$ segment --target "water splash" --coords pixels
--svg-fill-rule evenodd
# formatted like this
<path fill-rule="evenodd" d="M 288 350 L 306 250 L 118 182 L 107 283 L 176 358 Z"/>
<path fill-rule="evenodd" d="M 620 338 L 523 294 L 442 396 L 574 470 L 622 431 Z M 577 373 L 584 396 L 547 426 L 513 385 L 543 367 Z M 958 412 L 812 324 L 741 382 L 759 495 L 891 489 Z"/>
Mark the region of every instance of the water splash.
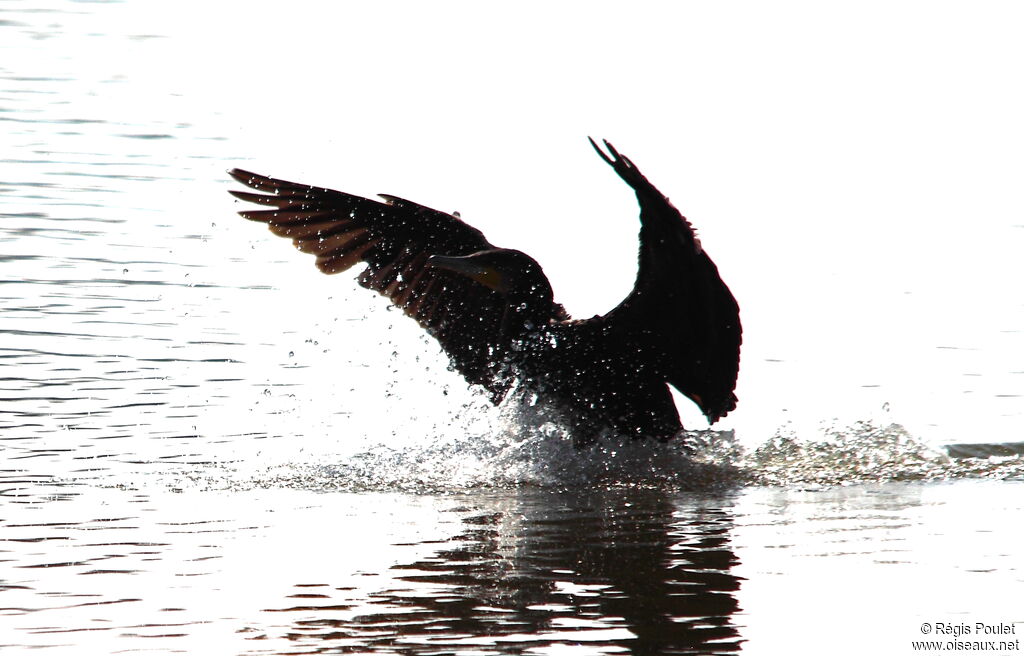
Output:
<path fill-rule="evenodd" d="M 441 493 L 480 488 L 507 488 L 524 486 L 574 489 L 594 487 L 653 486 L 703 490 L 731 486 L 745 478 L 732 464 L 737 446 L 732 432 L 690 432 L 668 443 L 603 436 L 593 447 L 577 450 L 569 433 L 559 423 L 555 414 L 539 405 L 516 401 L 503 404 L 496 414 L 488 403 L 469 404 L 451 421 L 433 423 L 422 436 L 399 436 L 341 456 L 330 454 L 325 462 L 284 462 L 257 470 L 236 462 L 231 470 L 220 467 L 208 481 L 208 486 L 233 488 L 266 487 L 356 491 L 387 490 L 420 493 Z"/>
<path fill-rule="evenodd" d="M 1008 453 L 1001 457 L 981 458 L 956 458 L 917 439 L 899 424 L 880 425 L 869 421 L 861 421 L 849 426 L 828 428 L 822 439 L 804 440 L 797 436 L 778 433 L 751 453 L 741 457 L 741 467 L 749 474 L 751 483 L 766 485 L 820 485 L 831 486 L 865 482 L 941 480 L 964 478 L 1024 479 L 1024 458 L 1017 453 Z"/>
<path fill-rule="evenodd" d="M 742 479 L 731 465 L 695 460 L 681 440 L 666 444 L 646 442 L 619 442 L 577 451 L 568 437 L 560 434 L 560 428 L 552 427 L 490 435 L 464 434 L 461 438 L 433 441 L 421 447 L 396 448 L 380 445 L 354 455 L 341 462 L 328 464 L 292 464 L 273 467 L 246 481 L 232 480 L 229 487 L 293 487 L 305 489 L 360 491 L 399 491 L 428 494 L 454 492 L 483 488 L 509 488 L 522 486 L 571 489 L 590 487 L 649 486 L 708 489 L 729 486 Z"/>
<path fill-rule="evenodd" d="M 986 458 L 954 458 L 914 437 L 903 426 L 866 421 L 826 429 L 821 437 L 810 439 L 781 431 L 754 449 L 744 448 L 733 431 L 689 431 L 669 443 L 602 437 L 593 447 L 577 450 L 569 433 L 557 423 L 557 417 L 535 404 L 505 403 L 497 413 L 481 404 L 468 406 L 450 422 L 434 424 L 420 439 L 388 440 L 345 455 L 334 453 L 316 462 L 292 460 L 255 468 L 237 463 L 190 477 L 194 486 L 234 489 L 261 488 L 294 488 L 307 490 L 392 491 L 432 494 L 487 488 L 535 487 L 569 489 L 624 486 L 709 491 L 748 485 L 822 487 L 870 482 L 940 480 L 963 478 L 1024 479 L 1024 457 L 1017 454 Z"/>

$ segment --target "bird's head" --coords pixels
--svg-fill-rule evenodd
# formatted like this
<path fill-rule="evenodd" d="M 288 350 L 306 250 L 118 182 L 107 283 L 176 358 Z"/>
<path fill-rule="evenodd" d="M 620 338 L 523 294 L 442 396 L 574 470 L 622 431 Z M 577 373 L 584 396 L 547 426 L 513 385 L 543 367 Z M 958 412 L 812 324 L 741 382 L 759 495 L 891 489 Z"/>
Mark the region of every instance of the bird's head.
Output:
<path fill-rule="evenodd" d="M 506 336 L 514 336 L 548 323 L 556 313 L 551 286 L 538 263 L 527 255 L 519 251 L 507 249 L 490 249 L 462 256 L 433 255 L 427 262 L 432 267 L 449 271 L 469 279 L 500 294 L 505 305 L 500 324 L 500 333 Z"/>
<path fill-rule="evenodd" d="M 510 288 L 509 276 L 498 255 L 502 251 L 492 250 L 487 250 L 464 256 L 433 255 L 428 260 L 428 264 L 432 267 L 453 272 L 471 279 L 484 286 L 500 293 L 507 293 Z"/>
<path fill-rule="evenodd" d="M 539 287 L 546 288 L 550 294 L 550 286 L 539 264 L 529 256 L 520 251 L 509 249 L 489 249 L 463 256 L 432 255 L 428 260 L 429 266 L 454 272 L 471 279 L 484 286 L 506 296 L 527 293 L 535 293 Z"/>

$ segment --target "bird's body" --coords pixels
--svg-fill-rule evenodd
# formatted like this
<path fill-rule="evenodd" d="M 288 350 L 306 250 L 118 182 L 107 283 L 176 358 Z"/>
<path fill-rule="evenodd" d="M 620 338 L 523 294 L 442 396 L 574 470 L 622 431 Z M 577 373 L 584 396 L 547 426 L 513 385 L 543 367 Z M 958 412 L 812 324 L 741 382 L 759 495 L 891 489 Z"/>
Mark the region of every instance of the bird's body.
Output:
<path fill-rule="evenodd" d="M 275 209 L 239 212 L 243 217 L 266 223 L 275 234 L 292 238 L 298 249 L 318 255 L 317 266 L 326 273 L 336 273 L 363 261 L 367 266 L 356 281 L 386 296 L 434 336 L 469 383 L 484 386 L 496 404 L 517 384 L 558 409 L 578 446 L 589 444 L 605 429 L 636 438 L 670 439 L 682 429 L 669 384 L 694 401 L 712 422 L 734 409 L 741 333 L 737 304 L 685 218 L 652 186 L 629 160 L 605 142 L 611 156 L 593 147 L 636 192 L 641 208 L 639 271 L 633 291 L 608 314 L 574 321 L 554 299 L 552 289 L 539 264 L 523 252 L 493 247 L 482 234 L 455 216 L 388 195 L 380 202 L 327 189 L 307 186 L 236 170 L 230 175 L 262 193 L 232 192 L 238 198 Z"/>

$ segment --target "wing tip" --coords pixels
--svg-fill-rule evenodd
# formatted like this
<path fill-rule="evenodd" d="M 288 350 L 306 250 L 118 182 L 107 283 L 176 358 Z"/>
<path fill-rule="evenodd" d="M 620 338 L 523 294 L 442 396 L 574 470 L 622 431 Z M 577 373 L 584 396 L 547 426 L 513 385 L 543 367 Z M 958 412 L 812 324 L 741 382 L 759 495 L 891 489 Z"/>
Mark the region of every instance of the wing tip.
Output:
<path fill-rule="evenodd" d="M 227 191 L 228 193 L 238 199 L 243 201 L 247 200 L 246 195 L 249 193 L 247 192 L 232 189 Z"/>
<path fill-rule="evenodd" d="M 285 182 L 271 177 L 238 168 L 232 168 L 227 171 L 228 175 L 238 182 L 252 188 L 262 191 L 269 191 L 273 193 L 280 193 L 282 185 L 295 184 Z"/>
<path fill-rule="evenodd" d="M 599 156 L 621 176 L 637 170 L 635 166 L 629 158 L 623 155 L 606 139 L 601 140 L 605 148 L 609 152 L 606 154 L 601 148 L 592 138 L 588 136 L 588 140 Z"/>
<path fill-rule="evenodd" d="M 613 159 L 609 155 L 605 153 L 592 137 L 588 136 L 587 139 L 595 151 L 601 158 L 605 162 L 609 165 L 614 167 L 615 163 Z M 616 154 L 615 150 L 606 140 L 602 140 L 605 145 L 612 154 Z"/>
<path fill-rule="evenodd" d="M 260 177 L 256 174 L 246 170 L 238 168 L 232 168 L 226 171 L 230 177 L 243 184 L 250 184 L 250 182 L 253 178 Z"/>

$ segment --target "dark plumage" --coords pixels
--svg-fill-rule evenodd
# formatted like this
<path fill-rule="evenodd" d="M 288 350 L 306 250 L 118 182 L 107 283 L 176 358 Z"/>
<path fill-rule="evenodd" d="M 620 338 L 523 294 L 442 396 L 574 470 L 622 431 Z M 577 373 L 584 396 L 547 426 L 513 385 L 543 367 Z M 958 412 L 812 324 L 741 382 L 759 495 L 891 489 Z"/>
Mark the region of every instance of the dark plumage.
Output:
<path fill-rule="evenodd" d="M 551 286 L 539 264 L 523 252 L 495 247 L 480 232 L 453 215 L 385 194 L 380 202 L 328 189 L 289 182 L 234 169 L 231 176 L 261 193 L 231 191 L 234 197 L 269 208 L 239 212 L 245 218 L 266 223 L 274 234 L 290 238 L 299 250 L 316 255 L 319 270 L 335 274 L 362 262 L 367 266 L 357 277 L 358 283 L 387 297 L 434 336 L 468 382 L 483 386 L 498 404 L 517 381 L 562 412 L 578 447 L 592 442 L 604 428 L 633 437 L 671 438 L 682 429 L 669 384 L 695 402 L 712 423 L 734 409 L 741 334 L 738 306 L 688 222 L 627 158 L 606 142 L 607 154 L 591 141 L 600 156 L 634 189 L 640 205 L 639 272 L 632 292 L 606 315 L 575 321 L 554 301 Z"/>

